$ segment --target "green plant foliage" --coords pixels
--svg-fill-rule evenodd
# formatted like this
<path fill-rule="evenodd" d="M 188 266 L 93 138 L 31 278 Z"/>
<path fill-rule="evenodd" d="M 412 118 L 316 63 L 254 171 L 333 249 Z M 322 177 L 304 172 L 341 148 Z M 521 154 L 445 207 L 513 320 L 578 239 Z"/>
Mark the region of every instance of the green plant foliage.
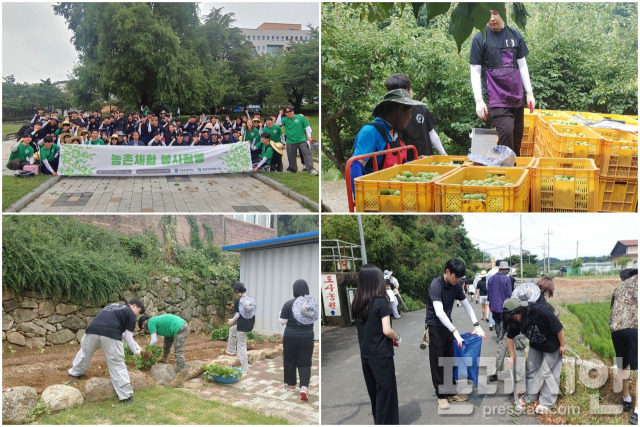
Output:
<path fill-rule="evenodd" d="M 601 303 L 568 304 L 567 308 L 578 317 L 583 326 L 581 333 L 582 341 L 596 353 L 606 359 L 611 360 L 615 359 L 615 350 L 611 338 L 611 333 L 608 323 L 611 313 L 610 302 L 599 302 Z"/>
<path fill-rule="evenodd" d="M 28 115 L 30 120 L 36 111 L 35 108 L 54 105 L 60 108 L 67 108 L 71 106 L 71 98 L 69 94 L 61 90 L 48 78 L 34 84 L 26 83 L 17 83 L 13 75 L 3 77 L 2 90 L 2 105 L 3 119 L 19 116 Z"/>
<path fill-rule="evenodd" d="M 213 382 L 215 377 L 227 378 L 242 377 L 242 372 L 232 367 L 225 367 L 213 364 L 204 366 L 203 378 L 205 382 Z"/>
<path fill-rule="evenodd" d="M 368 262 L 377 266 L 381 269 L 391 269 L 399 282 L 401 295 L 424 302 L 429 285 L 434 278 L 443 274 L 446 261 L 455 257 L 460 258 L 469 267 L 472 263 L 472 259 L 478 258 L 479 251 L 474 247 L 463 226 L 462 217 L 454 215 L 430 216 L 395 215 L 374 215 L 362 217 L 364 235 L 367 246 L 366 250 Z M 322 217 L 322 239 L 343 239 L 348 242 L 360 243 L 357 220 L 356 216 L 342 215 L 332 215 Z M 324 263 L 321 271 L 333 271 L 333 266 Z"/>
<path fill-rule="evenodd" d="M 422 301 L 411 298 L 409 295 L 402 295 L 403 300 L 407 306 L 407 310 L 405 311 L 414 311 L 423 309 L 426 307 L 424 303 Z M 401 305 L 400 303 L 399 308 Z"/>
<path fill-rule="evenodd" d="M 192 215 L 187 215 L 186 218 L 191 228 L 191 247 L 197 249 L 201 249 L 203 246 L 203 242 L 200 236 L 200 231 L 198 222 L 196 217 Z"/>
<path fill-rule="evenodd" d="M 222 325 L 212 331 L 210 336 L 211 340 L 218 341 L 228 341 L 230 325 Z"/>
<path fill-rule="evenodd" d="M 132 362 L 134 362 L 135 369 L 141 370 L 145 370 L 150 368 L 156 364 L 158 359 L 161 357 L 163 351 L 161 347 L 156 345 L 150 345 L 144 348 L 141 354 L 135 356 L 128 346 L 126 342 L 123 341 L 124 350 L 125 354 L 125 364 Z"/>
<path fill-rule="evenodd" d="M 145 279 L 136 265 L 136 261 L 121 243 L 120 236 L 105 230 L 83 223 L 66 216 L 9 216 L 3 220 L 3 244 L 2 248 L 3 270 L 3 287 L 12 289 L 19 293 L 23 291 L 35 291 L 47 296 L 59 297 L 65 295 L 76 301 L 90 301 L 97 306 L 106 303 L 110 294 L 124 290 L 132 284 Z"/>
<path fill-rule="evenodd" d="M 34 422 L 37 418 L 43 415 L 50 415 L 51 411 L 49 407 L 42 398 L 38 398 L 36 406 L 31 409 L 28 417 L 25 421 L 26 424 Z"/>

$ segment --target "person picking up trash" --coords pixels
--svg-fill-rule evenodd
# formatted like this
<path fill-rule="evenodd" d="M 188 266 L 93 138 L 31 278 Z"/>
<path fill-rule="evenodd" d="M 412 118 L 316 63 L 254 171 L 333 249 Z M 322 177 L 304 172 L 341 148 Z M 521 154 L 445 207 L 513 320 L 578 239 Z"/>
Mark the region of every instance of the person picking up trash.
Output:
<path fill-rule="evenodd" d="M 427 294 L 425 326 L 428 330 L 428 338 L 430 369 L 433 383 L 438 400 L 438 409 L 448 409 L 450 401 L 464 402 L 469 398 L 465 395 L 458 395 L 455 388 L 456 381 L 453 382 L 454 387 L 449 390 L 444 385 L 444 368 L 439 362 L 441 358 L 453 358 L 453 343 L 454 337 L 458 346 L 462 346 L 463 340 L 460 333 L 451 321 L 451 314 L 455 300 L 462 301 L 462 306 L 474 326 L 473 333 L 486 339 L 486 334 L 481 328 L 471 307 L 458 283 L 465 274 L 466 270 L 465 264 L 460 260 L 456 258 L 447 261 L 444 274 L 435 278 L 431 283 Z"/>

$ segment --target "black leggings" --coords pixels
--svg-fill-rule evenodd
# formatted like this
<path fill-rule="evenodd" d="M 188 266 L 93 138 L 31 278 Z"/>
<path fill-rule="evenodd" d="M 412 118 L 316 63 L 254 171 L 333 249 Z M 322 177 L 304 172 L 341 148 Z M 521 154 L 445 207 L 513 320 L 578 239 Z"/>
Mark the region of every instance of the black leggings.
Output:
<path fill-rule="evenodd" d="M 314 346 L 314 337 L 289 337 L 285 336 L 283 339 L 283 353 L 284 381 L 286 385 L 292 386 L 296 385 L 296 367 L 300 376 L 300 387 L 308 387 L 311 374 L 312 358 Z"/>

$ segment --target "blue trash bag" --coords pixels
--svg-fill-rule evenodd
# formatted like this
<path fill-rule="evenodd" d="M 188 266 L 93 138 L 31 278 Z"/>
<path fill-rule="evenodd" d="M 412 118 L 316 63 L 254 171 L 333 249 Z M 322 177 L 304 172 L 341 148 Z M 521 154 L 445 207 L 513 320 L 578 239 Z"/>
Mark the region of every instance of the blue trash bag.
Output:
<path fill-rule="evenodd" d="M 453 379 L 459 380 L 470 378 L 477 388 L 478 383 L 479 369 L 479 359 L 481 354 L 482 338 L 478 335 L 467 333 L 461 335 L 463 342 L 462 347 L 458 347 L 457 341 L 453 339 L 454 353 L 454 366 Z"/>

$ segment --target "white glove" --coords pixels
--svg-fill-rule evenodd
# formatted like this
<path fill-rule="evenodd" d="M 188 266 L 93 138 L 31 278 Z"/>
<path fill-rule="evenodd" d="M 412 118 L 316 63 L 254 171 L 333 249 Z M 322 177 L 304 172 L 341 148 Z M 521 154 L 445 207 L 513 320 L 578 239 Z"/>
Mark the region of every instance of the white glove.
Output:
<path fill-rule="evenodd" d="M 136 342 L 135 345 L 137 353 L 135 354 L 139 354 L 141 353 L 141 349 L 139 345 Z"/>
<path fill-rule="evenodd" d="M 512 366 L 513 368 L 515 358 L 513 357 L 508 357 L 507 360 L 507 365 L 508 369 L 512 369 Z"/>
<path fill-rule="evenodd" d="M 475 326 L 472 333 L 480 336 L 485 339 L 486 339 L 487 335 L 486 334 L 480 326 Z"/>
<path fill-rule="evenodd" d="M 455 339 L 456 339 L 458 346 L 458 347 L 462 347 L 463 340 L 458 330 L 456 328 L 453 333 Z"/>
<path fill-rule="evenodd" d="M 526 95 L 526 100 L 527 106 L 529 109 L 531 114 L 532 113 L 535 108 L 535 99 L 532 92 L 528 92 Z"/>
<path fill-rule="evenodd" d="M 477 99 L 476 102 L 476 112 L 479 118 L 483 120 L 486 120 L 486 116 L 488 112 L 486 105 L 482 99 Z"/>

